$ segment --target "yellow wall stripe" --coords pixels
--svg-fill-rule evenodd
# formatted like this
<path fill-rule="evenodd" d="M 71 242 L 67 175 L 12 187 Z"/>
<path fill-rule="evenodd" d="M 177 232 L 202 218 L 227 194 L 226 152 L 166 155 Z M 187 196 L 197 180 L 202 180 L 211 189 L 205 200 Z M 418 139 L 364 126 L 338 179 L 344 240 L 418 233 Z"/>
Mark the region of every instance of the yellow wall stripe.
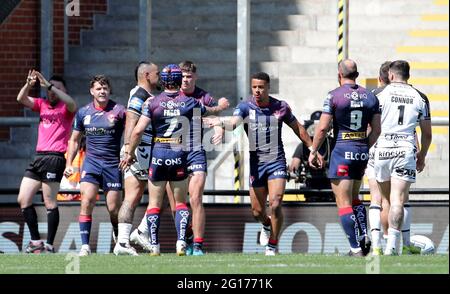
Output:
<path fill-rule="evenodd" d="M 447 77 L 430 77 L 424 78 L 426 77 L 420 78 L 411 78 L 409 81 L 410 84 L 417 85 L 449 85 L 449 78 Z"/>
<path fill-rule="evenodd" d="M 422 15 L 421 18 L 422 21 L 449 21 L 449 15 L 447 14 L 431 14 L 429 15 Z"/>
<path fill-rule="evenodd" d="M 449 31 L 447 30 L 413 30 L 409 32 L 409 35 L 412 37 L 448 37 L 449 35 Z"/>
<path fill-rule="evenodd" d="M 443 6 L 448 6 L 449 4 L 449 0 L 434 0 L 433 3 L 434 5 Z"/>
<path fill-rule="evenodd" d="M 285 194 L 283 197 L 283 201 L 304 201 L 306 200 L 303 194 Z"/>
<path fill-rule="evenodd" d="M 431 116 L 434 117 L 449 117 L 449 111 L 447 110 L 432 110 L 431 112 Z"/>
<path fill-rule="evenodd" d="M 447 62 L 412 62 L 410 63 L 411 69 L 449 69 L 449 63 Z"/>
<path fill-rule="evenodd" d="M 398 47 L 397 48 L 397 53 L 448 53 L 449 51 L 449 47 L 447 46 L 400 46 Z"/>
<path fill-rule="evenodd" d="M 448 135 L 449 132 L 448 131 L 449 128 L 446 126 L 432 126 L 432 134 L 435 135 Z M 416 130 L 417 134 L 419 135 L 421 134 L 420 127 L 417 127 Z"/>
<path fill-rule="evenodd" d="M 447 94 L 427 94 L 427 96 L 430 102 L 431 101 L 440 102 L 444 101 L 449 101 L 449 95 Z"/>

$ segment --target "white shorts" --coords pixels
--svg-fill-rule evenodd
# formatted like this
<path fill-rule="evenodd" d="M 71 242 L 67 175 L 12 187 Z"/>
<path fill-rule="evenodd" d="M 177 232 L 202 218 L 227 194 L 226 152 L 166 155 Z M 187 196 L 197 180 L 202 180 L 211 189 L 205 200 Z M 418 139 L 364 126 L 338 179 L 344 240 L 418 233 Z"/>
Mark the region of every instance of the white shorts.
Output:
<path fill-rule="evenodd" d="M 135 176 L 139 180 L 144 181 L 148 180 L 148 173 L 151 156 L 152 146 L 138 146 L 135 151 L 136 158 L 136 162 L 133 163 L 124 173 L 124 179 L 125 179 L 131 176 Z M 120 155 L 123 159 L 124 151 L 124 145 L 121 150 L 121 154 Z"/>
<path fill-rule="evenodd" d="M 377 182 L 384 182 L 389 181 L 393 178 L 401 179 L 405 181 L 413 183 L 416 182 L 416 161 L 415 148 L 407 147 L 377 147 L 375 150 L 375 161 L 374 170 Z"/>
<path fill-rule="evenodd" d="M 366 177 L 370 180 L 375 179 L 376 179 L 376 177 L 374 167 L 375 162 L 374 158 L 375 148 L 372 146 L 369 150 L 369 158 L 365 172 Z"/>

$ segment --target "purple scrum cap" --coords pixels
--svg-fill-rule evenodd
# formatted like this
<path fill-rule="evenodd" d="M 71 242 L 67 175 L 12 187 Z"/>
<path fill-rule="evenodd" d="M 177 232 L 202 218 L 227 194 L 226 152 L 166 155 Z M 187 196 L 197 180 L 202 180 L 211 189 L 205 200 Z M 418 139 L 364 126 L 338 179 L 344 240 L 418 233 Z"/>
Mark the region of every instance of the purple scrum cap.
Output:
<path fill-rule="evenodd" d="M 166 66 L 165 66 L 161 72 L 160 75 L 160 79 L 162 83 L 165 87 L 170 86 L 181 86 L 182 80 L 182 72 L 179 66 L 175 64 L 170 64 Z"/>

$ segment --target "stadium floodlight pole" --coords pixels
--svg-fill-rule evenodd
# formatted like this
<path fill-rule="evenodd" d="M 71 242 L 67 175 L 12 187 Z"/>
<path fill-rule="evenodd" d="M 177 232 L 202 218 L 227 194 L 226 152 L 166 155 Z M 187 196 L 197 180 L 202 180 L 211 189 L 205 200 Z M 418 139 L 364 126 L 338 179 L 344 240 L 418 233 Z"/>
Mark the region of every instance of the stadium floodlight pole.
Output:
<path fill-rule="evenodd" d="M 41 40 L 40 63 L 40 71 L 44 77 L 50 78 L 53 74 L 53 0 L 41 0 L 41 9 L 40 14 L 41 18 L 40 33 Z M 45 97 L 47 94 L 47 89 L 41 88 L 41 97 Z"/>
<path fill-rule="evenodd" d="M 337 19 L 338 23 L 337 40 L 337 51 L 338 49 L 337 60 L 339 62 L 348 58 L 348 43 L 349 35 L 348 37 L 349 27 L 349 0 L 338 0 L 338 14 Z"/>
<path fill-rule="evenodd" d="M 250 0 L 237 0 L 237 99 L 236 104 L 247 97 L 249 93 L 250 63 L 250 18 Z M 243 127 L 239 126 L 234 132 L 234 135 L 240 138 L 234 146 L 233 151 L 235 163 L 234 168 L 234 186 L 235 190 L 239 190 L 243 188 L 243 181 L 242 176 L 243 172 L 242 168 L 243 150 Z M 243 198 L 236 195 L 235 198 L 235 203 L 243 202 Z"/>
<path fill-rule="evenodd" d="M 152 20 L 151 0 L 139 0 L 139 26 L 138 31 L 139 39 L 139 60 L 144 61 L 149 60 L 150 55 L 151 41 L 151 18 Z"/>

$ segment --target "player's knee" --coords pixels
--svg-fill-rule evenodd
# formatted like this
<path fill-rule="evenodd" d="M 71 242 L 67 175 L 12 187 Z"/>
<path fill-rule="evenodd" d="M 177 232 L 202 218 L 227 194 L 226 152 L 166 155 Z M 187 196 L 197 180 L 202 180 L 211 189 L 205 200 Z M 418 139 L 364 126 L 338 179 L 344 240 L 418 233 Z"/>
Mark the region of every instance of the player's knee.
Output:
<path fill-rule="evenodd" d="M 280 194 L 276 194 L 269 198 L 271 199 L 270 204 L 271 207 L 276 208 L 281 207 L 282 203 L 282 195 Z"/>
<path fill-rule="evenodd" d="M 55 199 L 44 198 L 44 204 L 47 210 L 48 209 L 53 209 L 57 207 L 57 203 Z"/>
<path fill-rule="evenodd" d="M 87 209 L 92 210 L 94 208 L 95 204 L 95 198 L 91 199 L 92 198 L 83 197 L 80 204 L 82 209 Z"/>
<path fill-rule="evenodd" d="M 194 196 L 193 194 L 193 196 L 189 198 L 191 207 L 198 207 L 202 206 L 202 200 L 201 196 Z"/>
<path fill-rule="evenodd" d="M 252 213 L 254 218 L 259 221 L 260 220 L 264 220 L 263 217 L 264 219 L 264 214 L 262 210 L 263 209 L 258 209 L 252 208 Z"/>

